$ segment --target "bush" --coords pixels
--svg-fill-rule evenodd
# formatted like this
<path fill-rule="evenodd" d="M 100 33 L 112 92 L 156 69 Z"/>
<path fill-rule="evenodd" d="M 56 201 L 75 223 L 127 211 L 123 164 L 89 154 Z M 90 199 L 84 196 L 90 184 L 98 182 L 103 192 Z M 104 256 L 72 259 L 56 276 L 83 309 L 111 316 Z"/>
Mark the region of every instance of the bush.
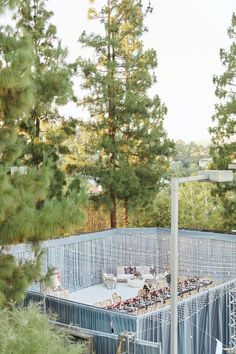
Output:
<path fill-rule="evenodd" d="M 5 309 L 0 311 L 0 354 L 85 354 L 84 348 L 80 345 L 73 344 L 68 336 L 60 330 L 55 328 L 49 321 L 47 316 L 43 314 L 35 306 L 31 306 L 24 309 L 18 309 L 14 308 L 13 310 Z"/>

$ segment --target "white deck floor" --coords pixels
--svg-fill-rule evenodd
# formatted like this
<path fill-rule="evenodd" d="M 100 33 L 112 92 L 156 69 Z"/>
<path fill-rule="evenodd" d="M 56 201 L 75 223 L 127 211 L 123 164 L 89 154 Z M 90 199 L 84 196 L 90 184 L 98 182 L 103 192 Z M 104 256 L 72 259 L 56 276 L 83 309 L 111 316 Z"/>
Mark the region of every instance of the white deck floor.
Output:
<path fill-rule="evenodd" d="M 65 298 L 69 300 L 75 301 L 81 303 L 92 305 L 97 301 L 101 301 L 107 299 L 111 299 L 114 292 L 116 292 L 121 296 L 122 300 L 123 300 L 134 297 L 138 294 L 139 288 L 134 288 L 130 287 L 127 283 L 117 283 L 116 289 L 109 290 L 105 288 L 102 284 L 82 289 L 72 293 L 68 294 Z"/>

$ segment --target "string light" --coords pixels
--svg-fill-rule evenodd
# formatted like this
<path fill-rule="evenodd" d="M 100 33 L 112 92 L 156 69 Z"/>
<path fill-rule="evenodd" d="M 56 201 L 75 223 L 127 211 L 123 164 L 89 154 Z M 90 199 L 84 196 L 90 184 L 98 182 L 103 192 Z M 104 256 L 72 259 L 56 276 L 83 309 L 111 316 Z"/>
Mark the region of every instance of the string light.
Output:
<path fill-rule="evenodd" d="M 61 272 L 63 287 L 68 288 L 70 292 L 101 283 L 102 272 L 116 273 L 118 266 L 132 265 L 137 266 L 144 265 L 148 266 L 155 265 L 159 274 L 170 268 L 170 230 L 164 229 L 135 229 L 129 230 L 119 229 L 115 231 L 107 231 L 87 236 L 78 236 L 67 239 L 49 241 L 43 244 L 45 248 L 45 254 L 43 258 L 43 271 L 47 271 L 48 265 L 56 266 Z M 189 322 L 195 322 L 206 308 L 211 311 L 211 306 L 215 307 L 219 303 L 227 307 L 228 303 L 225 299 L 232 288 L 236 287 L 236 282 L 232 279 L 236 279 L 236 243 L 235 236 L 186 231 L 179 231 L 179 276 L 198 276 L 202 278 L 211 278 L 215 287 L 184 299 L 179 304 L 178 320 L 180 324 Z M 166 326 L 170 326 L 170 308 L 167 306 L 137 317 L 140 339 Z M 12 253 L 20 260 L 33 260 L 34 254 L 22 246 L 11 249 Z M 142 329 L 147 325 L 149 320 L 151 328 Z M 224 308 L 225 313 L 230 310 Z M 205 331 L 204 327 L 199 330 Z"/>

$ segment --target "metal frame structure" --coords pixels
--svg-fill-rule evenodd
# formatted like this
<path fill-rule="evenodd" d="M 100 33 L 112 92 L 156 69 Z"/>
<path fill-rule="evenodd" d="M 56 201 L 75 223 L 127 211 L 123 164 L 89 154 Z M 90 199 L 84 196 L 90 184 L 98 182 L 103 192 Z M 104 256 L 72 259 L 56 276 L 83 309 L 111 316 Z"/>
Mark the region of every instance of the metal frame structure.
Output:
<path fill-rule="evenodd" d="M 213 280 L 213 286 L 203 291 L 178 301 L 178 325 L 179 337 L 178 341 L 179 353 L 201 354 L 203 349 L 210 354 L 214 354 L 214 338 L 218 338 L 224 345 L 229 347 L 229 325 L 230 319 L 229 292 L 236 287 L 236 239 L 234 235 L 230 235 L 208 232 L 182 230 L 178 232 L 179 242 L 179 276 L 184 277 L 197 276 L 201 278 L 209 278 Z M 43 259 L 43 270 L 47 270 L 49 266 L 54 266 L 60 270 L 63 288 L 67 289 L 72 293 L 80 289 L 88 288 L 102 283 L 102 272 L 115 273 L 118 266 L 133 265 L 157 266 L 157 272 L 162 274 L 170 269 L 170 246 L 172 238 L 169 229 L 151 228 L 116 229 L 85 235 L 76 235 L 71 237 L 51 240 L 43 243 L 44 254 Z M 154 347 L 158 342 L 162 345 L 162 354 L 170 354 L 170 329 L 171 319 L 169 306 L 137 316 L 102 309 L 76 301 L 68 300 L 49 295 L 44 298 L 36 284 L 31 284 L 35 294 L 29 294 L 29 300 L 45 302 L 47 312 L 56 314 L 61 323 L 74 325 L 82 328 L 95 336 L 95 346 L 99 354 L 114 354 L 119 334 L 125 331 L 137 333 L 137 340 L 135 349 L 138 354 L 145 354 L 158 353 L 158 348 Z M 33 254 L 29 246 L 20 244 L 8 249 L 20 260 L 33 260 Z M 130 342 L 130 352 L 134 350 Z M 110 324 L 112 320 L 112 329 Z"/>
<path fill-rule="evenodd" d="M 233 182 L 233 171 L 223 170 L 220 171 L 216 170 L 210 170 L 208 171 L 200 171 L 198 176 L 194 176 L 179 178 L 172 178 L 171 183 L 171 300 L 171 354 L 178 354 L 178 302 L 177 298 L 178 270 L 178 191 L 180 183 L 184 183 L 198 181 L 223 182 Z"/>
<path fill-rule="evenodd" d="M 229 298 L 230 316 L 229 326 L 230 344 L 230 349 L 232 353 L 236 353 L 236 287 L 229 292 Z"/>
<path fill-rule="evenodd" d="M 133 332 L 126 331 L 120 333 L 119 338 L 121 341 L 125 342 L 125 351 L 123 351 L 119 354 L 136 354 L 136 347 L 137 345 L 148 346 L 148 348 L 150 348 L 150 344 L 153 348 L 156 348 L 157 350 L 157 354 L 162 354 L 161 345 L 161 343 L 148 342 L 148 341 L 137 339 L 137 333 Z"/>

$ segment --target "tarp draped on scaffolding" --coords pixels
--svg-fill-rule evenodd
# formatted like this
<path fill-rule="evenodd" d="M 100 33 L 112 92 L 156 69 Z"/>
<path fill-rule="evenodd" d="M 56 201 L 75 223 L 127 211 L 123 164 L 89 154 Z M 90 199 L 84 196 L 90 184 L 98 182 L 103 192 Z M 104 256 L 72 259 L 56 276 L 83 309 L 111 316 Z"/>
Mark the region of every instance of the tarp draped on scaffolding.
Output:
<path fill-rule="evenodd" d="M 195 276 L 211 278 L 215 287 L 181 301 L 178 306 L 179 316 L 179 353 L 186 354 L 215 354 L 217 338 L 227 347 L 229 343 L 229 332 L 228 328 L 229 318 L 229 302 L 228 291 L 236 287 L 236 243 L 235 236 L 202 232 L 185 231 L 181 230 L 179 234 L 179 276 Z M 117 229 L 92 234 L 76 236 L 48 241 L 43 244 L 45 251 L 43 264 L 45 272 L 49 265 L 56 266 L 60 270 L 62 283 L 70 292 L 101 283 L 102 277 L 102 272 L 111 273 L 116 273 L 117 267 L 129 265 L 147 266 L 156 265 L 158 274 L 170 269 L 170 230 L 155 228 L 148 229 Z M 96 354 L 112 354 L 114 349 L 114 342 L 113 349 L 102 350 L 98 348 L 109 348 L 109 342 L 105 334 L 119 335 L 123 331 L 136 332 L 136 339 L 154 342 L 162 342 L 162 354 L 169 354 L 170 330 L 170 310 L 168 306 L 157 311 L 139 316 L 133 316 L 117 312 L 105 310 L 87 305 L 47 296 L 45 302 L 48 311 L 57 313 L 61 322 L 104 333 L 104 339 L 100 339 Z M 19 259 L 30 259 L 32 255 L 29 249 L 24 245 L 14 246 L 11 250 Z M 141 345 L 140 354 L 150 354 L 150 350 Z M 29 293 L 28 298 L 38 298 L 43 296 L 35 293 Z M 35 284 L 30 290 L 38 290 Z M 104 341 L 103 346 L 100 341 Z"/>

